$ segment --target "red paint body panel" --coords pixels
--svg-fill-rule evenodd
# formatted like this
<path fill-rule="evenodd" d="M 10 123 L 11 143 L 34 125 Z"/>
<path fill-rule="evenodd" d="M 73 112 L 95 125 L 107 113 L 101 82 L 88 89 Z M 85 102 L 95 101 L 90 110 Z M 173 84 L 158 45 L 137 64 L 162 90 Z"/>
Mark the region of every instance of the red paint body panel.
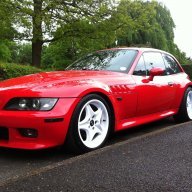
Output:
<path fill-rule="evenodd" d="M 138 50 L 138 54 L 129 71 L 128 74 L 124 73 L 105 71 L 68 71 L 41 73 L 8 80 L 0 82 L 0 127 L 6 127 L 9 131 L 9 139 L 7 140 L 0 139 L 0 146 L 5 147 L 27 149 L 39 149 L 57 146 L 64 143 L 72 115 L 75 108 L 81 99 L 83 97 L 91 93 L 97 93 L 106 97 L 107 97 L 113 108 L 115 120 L 115 131 L 124 129 L 146 123 L 176 114 L 180 105 L 182 98 L 187 87 L 192 85 L 192 83 L 181 67 L 182 72 L 174 75 L 162 76 L 155 76 L 153 81 L 145 81 L 146 77 L 132 75 L 136 65 L 140 57 L 144 51 L 150 51 L 150 49 L 141 49 L 133 48 Z M 59 99 L 55 107 L 50 111 L 43 112 L 27 111 L 8 111 L 4 110 L 6 103 L 11 99 L 16 97 L 48 97 L 59 98 Z M 18 128 L 32 128 L 38 130 L 38 137 L 34 139 L 24 137 L 19 133 Z M 45 120 L 50 118 L 62 118 L 65 120 L 58 122 L 45 123 Z M 169 86 L 169 82 L 173 82 L 173 86 Z"/>
<path fill-rule="evenodd" d="M 153 113 L 157 113 L 163 111 L 165 111 L 171 109 L 174 103 L 174 99 L 176 96 L 176 92 L 178 88 L 177 84 L 173 86 L 172 87 L 168 85 L 168 81 L 172 81 L 172 78 L 167 76 L 158 76 L 154 77 L 153 81 L 149 81 L 148 83 L 143 83 L 143 79 L 145 79 L 145 77 L 135 76 L 134 79 L 135 80 L 137 85 L 136 90 L 138 94 L 137 114 L 137 116 L 140 116 Z"/>
<path fill-rule="evenodd" d="M 52 111 L 44 112 L 29 112 L 19 111 L 21 112 L 15 111 L 0 111 L 0 123 L 1 127 L 7 127 L 9 130 L 9 141 L 0 140 L 0 146 L 4 146 L 12 148 L 33 149 L 38 149 L 56 146 L 57 145 L 63 145 L 64 141 L 68 128 L 71 116 L 74 109 L 79 99 L 73 98 L 63 98 L 58 101 L 56 107 Z M 18 128 L 32 128 L 38 130 L 38 138 L 28 138 L 22 137 L 19 133 Z M 61 122 L 47 123 L 43 120 L 50 118 L 64 118 L 64 121 Z"/>

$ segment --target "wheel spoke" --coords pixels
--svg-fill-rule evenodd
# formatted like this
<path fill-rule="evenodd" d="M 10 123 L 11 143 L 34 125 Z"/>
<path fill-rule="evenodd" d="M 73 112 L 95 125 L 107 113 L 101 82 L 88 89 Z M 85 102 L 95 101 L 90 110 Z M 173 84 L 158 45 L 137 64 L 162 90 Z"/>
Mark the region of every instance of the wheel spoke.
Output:
<path fill-rule="evenodd" d="M 88 121 L 87 121 L 84 120 L 80 122 L 79 121 L 78 126 L 80 130 L 85 130 L 85 131 L 89 130 L 89 125 L 90 125 Z"/>
<path fill-rule="evenodd" d="M 101 121 L 102 115 L 103 113 L 101 108 L 97 108 L 99 109 L 95 112 L 95 115 L 94 120 L 98 123 L 102 122 Z"/>
<path fill-rule="evenodd" d="M 86 118 L 90 118 L 93 117 L 95 112 L 93 110 L 89 104 L 88 105 L 87 104 L 85 108 L 86 114 Z"/>
<path fill-rule="evenodd" d="M 93 139 L 97 138 L 94 136 L 98 135 L 98 137 L 101 133 L 100 130 L 99 132 L 97 128 L 92 129 L 94 128 L 90 128 L 88 132 L 87 131 L 87 135 L 86 142 L 91 142 L 95 140 Z"/>
<path fill-rule="evenodd" d="M 98 133 L 101 134 L 102 134 L 103 130 L 104 132 L 104 127 L 99 123 L 95 125 L 95 127 Z"/>
<path fill-rule="evenodd" d="M 85 142 L 90 143 L 88 142 L 92 142 L 94 135 L 93 129 L 92 131 L 91 129 L 87 132 L 86 133 L 86 138 Z"/>

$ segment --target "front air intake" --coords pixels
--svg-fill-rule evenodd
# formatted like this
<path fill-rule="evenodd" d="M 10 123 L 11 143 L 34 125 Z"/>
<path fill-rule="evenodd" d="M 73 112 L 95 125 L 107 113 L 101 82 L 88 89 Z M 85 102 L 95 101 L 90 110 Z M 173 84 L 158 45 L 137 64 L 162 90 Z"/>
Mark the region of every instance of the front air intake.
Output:
<path fill-rule="evenodd" d="M 0 127 L 0 140 L 9 140 L 9 132 L 8 128 L 4 127 Z"/>

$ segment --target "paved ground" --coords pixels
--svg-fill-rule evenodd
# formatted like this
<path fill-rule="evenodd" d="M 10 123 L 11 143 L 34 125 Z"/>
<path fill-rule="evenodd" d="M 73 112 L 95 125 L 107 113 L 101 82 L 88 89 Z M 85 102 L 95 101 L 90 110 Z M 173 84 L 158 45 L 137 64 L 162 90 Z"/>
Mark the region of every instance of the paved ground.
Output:
<path fill-rule="evenodd" d="M 102 149 L 76 157 L 68 157 L 64 160 L 60 160 L 65 156 L 61 156 L 58 161 L 58 154 L 54 164 L 52 158 L 50 165 L 48 162 L 47 153 L 51 156 L 50 151 L 44 152 L 46 163 L 44 161 L 43 156 L 40 156 L 42 158 L 40 162 L 37 154 L 33 155 L 29 155 L 29 158 L 33 157 L 32 161 L 37 158 L 37 164 L 36 169 L 33 168 L 34 162 L 30 165 L 31 170 L 22 174 L 18 174 L 18 177 L 10 176 L 0 181 L 0 191 L 3 192 L 28 191 L 32 192 L 43 191 L 52 191 L 54 192 L 69 191 L 143 191 L 155 192 L 162 191 L 168 192 L 170 191 L 177 192 L 181 191 L 186 192 L 192 191 L 192 123 L 178 125 L 171 127 L 161 129 L 130 138 L 121 142 L 115 142 Z M 5 174 L 7 169 L 14 167 L 15 158 L 13 164 L 8 163 L 7 167 L 4 167 Z M 26 155 L 20 157 L 27 161 Z M 43 162 L 47 166 L 42 166 Z M 7 150 L 5 154 L 9 154 Z"/>

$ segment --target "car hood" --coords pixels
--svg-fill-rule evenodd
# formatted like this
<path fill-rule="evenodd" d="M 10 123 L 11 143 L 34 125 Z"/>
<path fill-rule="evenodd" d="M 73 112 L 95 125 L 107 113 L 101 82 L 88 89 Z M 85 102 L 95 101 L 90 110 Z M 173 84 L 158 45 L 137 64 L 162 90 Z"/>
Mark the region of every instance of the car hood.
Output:
<path fill-rule="evenodd" d="M 115 80 L 122 79 L 120 80 L 125 81 L 125 76 L 127 77 L 127 81 L 133 84 L 132 79 L 129 75 L 121 73 L 106 71 L 56 71 L 54 72 L 44 72 L 25 76 L 11 79 L 0 82 L 0 94 L 4 91 L 14 92 L 14 94 L 16 90 L 18 95 L 19 94 L 25 92 L 27 96 L 31 93 L 35 93 L 35 92 L 39 94 L 39 96 L 47 96 L 42 94 L 47 92 L 58 93 L 60 94 L 58 89 L 62 90 L 62 92 L 66 92 L 66 90 L 73 89 L 73 91 L 79 87 L 85 87 L 83 88 L 89 87 L 94 85 L 98 87 L 103 86 L 107 89 L 106 85 L 113 84 L 115 78 Z M 67 97 L 67 94 L 62 95 Z M 69 89 L 64 89 L 64 88 L 68 88 Z"/>

